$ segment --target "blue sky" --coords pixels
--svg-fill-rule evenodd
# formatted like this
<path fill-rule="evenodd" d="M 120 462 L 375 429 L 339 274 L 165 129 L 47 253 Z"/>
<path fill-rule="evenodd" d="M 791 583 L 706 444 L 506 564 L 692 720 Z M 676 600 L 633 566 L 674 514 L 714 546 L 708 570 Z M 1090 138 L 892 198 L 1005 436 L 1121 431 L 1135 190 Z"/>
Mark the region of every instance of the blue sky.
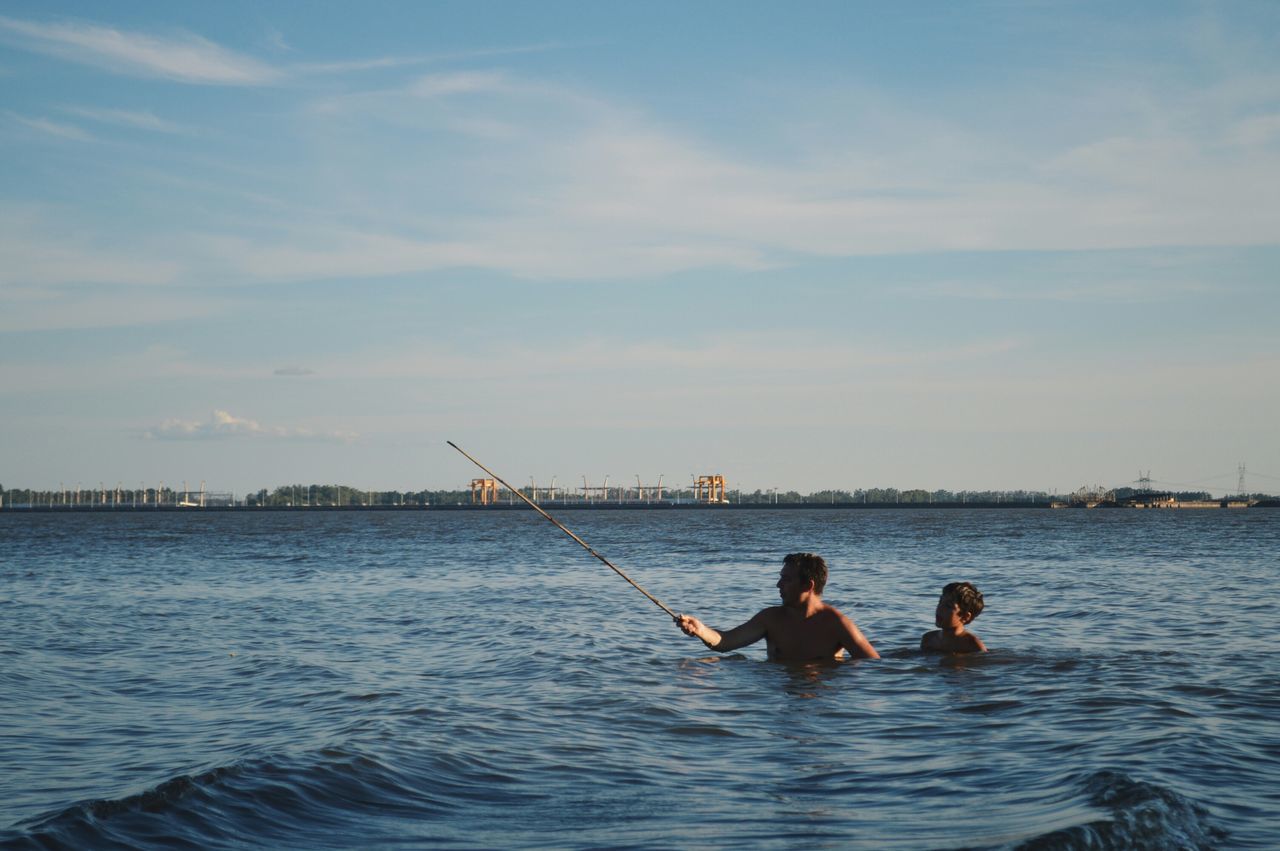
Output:
<path fill-rule="evenodd" d="M 475 471 L 443 443 L 451 438 L 513 481 L 687 481 L 691 473 L 720 473 L 745 490 L 879 487 L 1073 489 L 1085 484 L 1123 485 L 1149 469 L 1154 480 L 1227 492 L 1245 461 L 1251 489 L 1280 491 L 1280 344 L 1280 4 L 1270 3 L 318 3 L 9 3 L 0 10 L 0 475 L 5 487 L 196 481 L 236 493 L 297 481 L 340 482 L 370 489 L 463 487 Z"/>

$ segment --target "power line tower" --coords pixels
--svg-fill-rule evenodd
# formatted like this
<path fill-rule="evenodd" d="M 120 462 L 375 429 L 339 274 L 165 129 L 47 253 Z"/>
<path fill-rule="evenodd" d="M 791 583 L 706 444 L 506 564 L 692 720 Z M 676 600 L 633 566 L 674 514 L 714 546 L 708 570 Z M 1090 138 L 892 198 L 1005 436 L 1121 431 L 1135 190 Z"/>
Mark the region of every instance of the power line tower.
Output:
<path fill-rule="evenodd" d="M 1140 469 L 1139 471 L 1139 476 L 1135 483 L 1137 484 L 1140 492 L 1145 493 L 1149 493 L 1152 489 L 1151 487 L 1152 481 L 1150 477 L 1150 469 L 1144 475 Z"/>
<path fill-rule="evenodd" d="M 1238 486 L 1237 488 L 1238 496 L 1244 497 L 1246 492 L 1246 467 L 1244 462 L 1241 462 L 1238 466 Z"/>

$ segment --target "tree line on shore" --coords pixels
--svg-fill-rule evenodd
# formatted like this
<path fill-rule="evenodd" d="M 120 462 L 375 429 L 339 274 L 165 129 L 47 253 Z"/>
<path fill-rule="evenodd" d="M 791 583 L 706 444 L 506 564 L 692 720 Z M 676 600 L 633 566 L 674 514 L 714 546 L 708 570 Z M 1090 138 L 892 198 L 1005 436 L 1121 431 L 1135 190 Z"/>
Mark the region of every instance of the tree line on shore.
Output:
<path fill-rule="evenodd" d="M 41 506 L 135 506 L 193 504 L 197 500 L 209 505 L 243 505 L 247 507 L 364 506 L 417 506 L 471 504 L 474 494 L 468 489 L 375 490 L 335 484 L 294 484 L 262 489 L 238 498 L 233 494 L 200 492 L 174 488 L 29 489 L 25 488 L 0 489 L 0 507 Z M 729 490 L 726 495 L 727 502 L 745 504 L 967 504 L 1041 504 L 1068 499 L 1065 495 L 1025 490 L 971 490 L 869 488 L 861 489 L 827 489 L 804 493 L 794 490 Z M 573 505 L 606 502 L 631 503 L 644 502 L 693 503 L 698 495 L 690 488 L 664 488 L 660 496 L 653 490 L 622 487 L 609 489 L 606 496 L 596 489 L 588 496 L 580 490 L 523 487 L 521 493 L 541 503 Z M 1213 499 L 1207 491 L 1188 491 L 1169 494 L 1180 501 Z M 1118 500 L 1142 493 L 1132 488 L 1117 488 L 1113 493 Z M 519 498 L 502 488 L 496 497 L 499 503 L 518 502 Z M 1246 495 L 1251 500 L 1276 499 L 1268 494 L 1259 493 Z"/>
<path fill-rule="evenodd" d="M 727 491 L 727 502 L 750 504 L 848 503 L 905 504 L 940 503 L 997 503 L 1002 502 L 1045 503 L 1062 498 L 1043 492 L 1020 490 L 961 491 L 883 488 L 853 489 L 828 489 L 806 493 L 776 490 Z M 367 491 L 338 485 L 293 485 L 279 487 L 270 492 L 264 489 L 245 497 L 245 505 L 276 507 L 307 505 L 349 506 L 430 505 L 470 504 L 473 498 L 470 490 Z M 540 503 L 580 504 L 606 502 L 638 503 L 651 502 L 690 503 L 698 500 L 695 491 L 688 488 L 663 488 L 660 499 L 655 491 L 627 487 L 609 488 L 607 497 L 596 491 L 588 497 L 579 490 L 521 487 L 519 492 Z M 519 502 L 519 498 L 502 488 L 497 495 L 498 503 Z"/>

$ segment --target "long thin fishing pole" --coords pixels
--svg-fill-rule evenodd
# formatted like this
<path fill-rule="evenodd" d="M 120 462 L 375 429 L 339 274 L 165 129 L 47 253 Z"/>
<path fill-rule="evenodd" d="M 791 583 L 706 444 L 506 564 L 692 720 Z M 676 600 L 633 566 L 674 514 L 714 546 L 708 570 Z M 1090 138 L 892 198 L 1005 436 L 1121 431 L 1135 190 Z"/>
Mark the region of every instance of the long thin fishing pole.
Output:
<path fill-rule="evenodd" d="M 517 489 L 513 488 L 499 476 L 451 441 L 445 442 L 517 496 L 559 529 L 568 535 L 592 555 L 620 576 L 666 613 L 674 620 L 678 620 L 678 615 L 652 595 L 606 558 Z"/>

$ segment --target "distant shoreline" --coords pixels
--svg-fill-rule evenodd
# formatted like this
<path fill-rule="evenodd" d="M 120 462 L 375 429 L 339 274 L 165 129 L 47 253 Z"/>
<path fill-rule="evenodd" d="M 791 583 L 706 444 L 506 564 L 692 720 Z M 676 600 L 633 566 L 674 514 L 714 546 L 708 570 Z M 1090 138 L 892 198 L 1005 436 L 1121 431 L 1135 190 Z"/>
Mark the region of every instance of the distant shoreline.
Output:
<path fill-rule="evenodd" d="M 1015 501 L 986 502 L 941 502 L 935 503 L 843 502 L 741 503 L 710 504 L 702 503 L 541 503 L 543 508 L 550 511 L 649 511 L 874 510 L 902 510 L 917 511 L 978 509 L 991 510 L 1026 509 L 1044 510 L 1053 507 L 1047 502 Z M 0 508 L 0 514 L 198 513 L 204 512 L 237 513 L 309 512 L 483 512 L 530 511 L 529 507 L 521 503 L 507 504 L 370 505 L 258 506 L 228 505 L 194 506 L 73 505 L 7 506 Z M 1280 507 L 1280 500 L 1267 500 L 1252 504 L 1251 508 Z M 1184 511 L 1189 509 L 1168 508 L 1157 511 Z M 1098 509 L 1063 509 L 1067 511 Z"/>
<path fill-rule="evenodd" d="M 524 503 L 479 505 L 463 504 L 401 505 L 230 506 L 224 505 L 199 506 L 151 505 L 143 506 L 79 505 L 4 506 L 0 513 L 141 513 L 234 512 L 239 513 L 304 512 L 453 512 L 532 511 Z M 547 511 L 616 511 L 621 510 L 660 511 L 800 510 L 807 509 L 829 510 L 940 509 L 988 508 L 995 509 L 1027 508 L 1046 509 L 1050 507 L 1046 502 L 1018 502 L 918 503 L 852 503 L 848 502 L 760 503 L 732 503 L 718 504 L 696 503 L 539 503 Z"/>

